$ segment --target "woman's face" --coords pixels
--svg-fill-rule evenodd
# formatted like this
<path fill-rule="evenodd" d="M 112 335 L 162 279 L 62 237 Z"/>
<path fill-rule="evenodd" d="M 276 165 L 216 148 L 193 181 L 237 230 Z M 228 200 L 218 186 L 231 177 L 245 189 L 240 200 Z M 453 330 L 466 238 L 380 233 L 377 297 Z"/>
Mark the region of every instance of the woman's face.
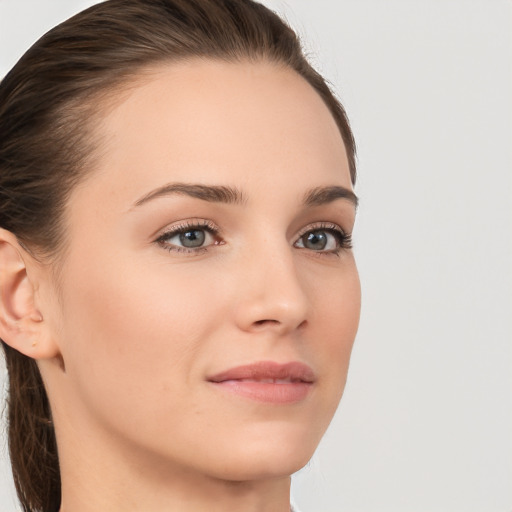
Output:
<path fill-rule="evenodd" d="M 60 301 L 42 313 L 55 319 L 52 335 L 61 352 L 65 370 L 47 379 L 58 430 L 70 429 L 82 445 L 93 442 L 157 468 L 178 467 L 213 476 L 237 480 L 287 475 L 306 464 L 333 416 L 345 384 L 349 358 L 358 323 L 361 291 L 349 239 L 356 214 L 346 154 L 337 126 L 317 93 L 293 71 L 265 63 L 228 63 L 197 61 L 164 67 L 135 88 L 104 117 L 98 129 L 103 145 L 99 165 L 71 196 L 67 212 L 69 244 L 59 280 Z"/>

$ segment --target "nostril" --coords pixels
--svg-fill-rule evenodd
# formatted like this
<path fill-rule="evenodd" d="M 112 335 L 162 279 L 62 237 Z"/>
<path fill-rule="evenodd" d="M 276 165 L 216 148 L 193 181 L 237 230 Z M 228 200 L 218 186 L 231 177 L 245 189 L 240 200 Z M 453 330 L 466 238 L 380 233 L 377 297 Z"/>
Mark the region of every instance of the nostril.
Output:
<path fill-rule="evenodd" d="M 268 324 L 266 323 L 275 324 L 279 324 L 280 322 L 276 320 L 270 319 L 266 319 L 262 320 L 259 320 L 254 322 L 254 324 L 258 326 Z"/>

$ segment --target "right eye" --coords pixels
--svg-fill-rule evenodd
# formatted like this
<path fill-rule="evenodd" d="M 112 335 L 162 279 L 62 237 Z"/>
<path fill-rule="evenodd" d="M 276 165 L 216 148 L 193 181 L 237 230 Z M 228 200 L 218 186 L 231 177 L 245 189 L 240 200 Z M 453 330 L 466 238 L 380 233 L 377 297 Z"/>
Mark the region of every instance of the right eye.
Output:
<path fill-rule="evenodd" d="M 202 224 L 185 223 L 187 224 L 174 226 L 160 236 L 156 241 L 160 245 L 167 250 L 172 251 L 193 253 L 200 251 L 206 251 L 209 246 L 216 245 L 221 243 L 217 236 L 218 231 L 214 226 L 209 223 Z"/>

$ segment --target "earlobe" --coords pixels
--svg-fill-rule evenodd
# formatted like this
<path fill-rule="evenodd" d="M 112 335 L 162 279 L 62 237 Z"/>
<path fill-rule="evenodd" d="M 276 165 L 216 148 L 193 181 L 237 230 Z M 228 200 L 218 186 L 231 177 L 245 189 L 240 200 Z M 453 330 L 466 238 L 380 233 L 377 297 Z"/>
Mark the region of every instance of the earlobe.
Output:
<path fill-rule="evenodd" d="M 35 288 L 29 277 L 26 264 L 28 256 L 13 234 L 0 228 L 0 338 L 11 347 L 28 356 L 35 359 L 44 359 L 54 357 L 58 354 L 55 345 L 52 341 L 42 314 L 35 305 Z"/>

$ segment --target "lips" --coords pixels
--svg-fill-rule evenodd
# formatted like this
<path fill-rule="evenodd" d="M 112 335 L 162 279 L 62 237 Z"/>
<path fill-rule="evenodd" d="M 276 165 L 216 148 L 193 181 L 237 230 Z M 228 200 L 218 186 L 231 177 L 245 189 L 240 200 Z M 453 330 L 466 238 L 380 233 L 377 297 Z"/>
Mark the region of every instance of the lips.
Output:
<path fill-rule="evenodd" d="M 217 388 L 232 393 L 257 401 L 280 404 L 293 403 L 303 400 L 309 393 L 316 379 L 313 370 L 305 364 L 297 362 L 292 362 L 284 364 L 268 361 L 262 361 L 253 364 L 235 367 L 211 376 L 207 380 Z"/>

